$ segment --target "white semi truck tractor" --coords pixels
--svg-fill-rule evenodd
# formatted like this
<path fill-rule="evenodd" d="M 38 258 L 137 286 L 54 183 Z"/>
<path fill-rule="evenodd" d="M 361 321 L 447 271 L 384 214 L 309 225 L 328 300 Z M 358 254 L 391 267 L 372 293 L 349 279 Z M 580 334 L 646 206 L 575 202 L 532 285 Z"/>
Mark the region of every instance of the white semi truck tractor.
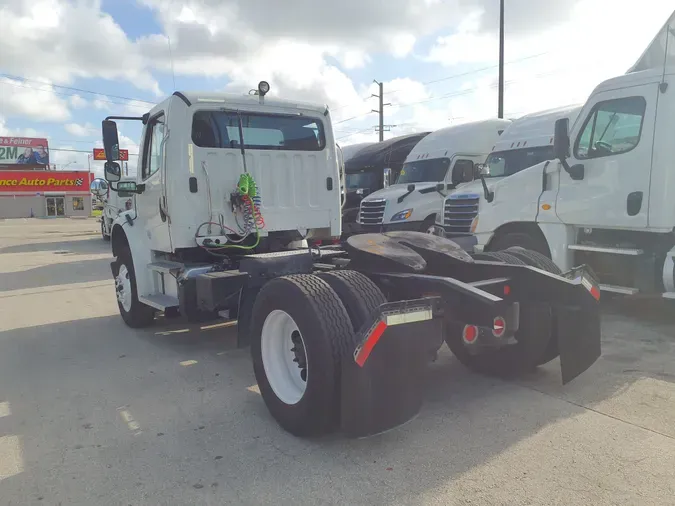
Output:
<path fill-rule="evenodd" d="M 100 180 L 95 180 L 91 185 L 90 192 L 103 203 L 103 207 L 100 219 L 101 229 L 101 235 L 103 240 L 109 241 L 112 228 L 114 221 L 121 212 L 133 209 L 133 194 L 121 190 L 117 191 L 111 191 L 108 184 L 104 181 Z M 123 177 L 121 180 L 122 183 L 129 181 L 135 181 L 135 178 Z"/>
<path fill-rule="evenodd" d="M 474 259 L 452 241 L 419 232 L 394 232 L 355 235 L 338 245 L 311 248 L 305 240 L 339 238 L 341 231 L 340 170 L 329 110 L 326 106 L 266 97 L 270 84 L 261 81 L 255 94 L 242 96 L 213 93 L 176 92 L 141 117 L 108 117 L 102 124 L 106 157 L 105 176 L 112 190 L 134 194 L 135 207 L 118 215 L 111 229 L 113 260 L 111 267 L 120 315 L 129 327 L 151 326 L 158 311 L 169 317 L 237 319 L 238 346 L 250 346 L 254 371 L 263 400 L 274 418 L 284 429 L 300 437 L 339 431 L 355 437 L 375 434 L 402 424 L 418 413 L 423 400 L 424 368 L 444 341 L 466 367 L 488 374 L 510 374 L 530 370 L 559 356 L 564 384 L 590 367 L 601 353 L 597 287 L 591 275 L 580 267 L 560 276 L 540 269 L 540 255 L 522 249 L 487 261 Z M 116 120 L 138 121 L 143 124 L 137 180 L 122 183 Z"/>
<path fill-rule="evenodd" d="M 555 160 L 541 163 L 501 180 L 491 187 L 489 203 L 483 199 L 470 227 L 477 240 L 477 251 L 496 251 L 519 245 L 547 255 L 562 271 L 579 264 L 589 265 L 599 278 L 602 291 L 629 296 L 644 295 L 675 299 L 675 172 L 673 168 L 675 145 L 672 139 L 675 126 L 675 18 L 671 17 L 639 60 L 627 73 L 600 83 L 592 93 L 574 121 L 563 119 L 557 121 L 553 130 Z"/>

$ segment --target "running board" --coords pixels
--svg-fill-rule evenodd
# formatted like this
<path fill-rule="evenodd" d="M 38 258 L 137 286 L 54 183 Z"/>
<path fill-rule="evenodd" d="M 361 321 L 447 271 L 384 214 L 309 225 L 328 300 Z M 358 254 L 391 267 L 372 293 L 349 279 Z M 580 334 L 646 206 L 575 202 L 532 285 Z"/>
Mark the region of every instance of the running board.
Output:
<path fill-rule="evenodd" d="M 584 245 L 569 245 L 568 248 L 569 250 L 590 252 L 599 253 L 614 254 L 632 256 L 638 256 L 643 254 L 645 252 L 641 249 L 633 249 L 600 247 L 596 246 Z"/>
<path fill-rule="evenodd" d="M 184 264 L 177 262 L 169 261 L 165 260 L 161 260 L 148 264 L 147 266 L 150 270 L 161 273 L 168 273 L 170 274 L 174 272 L 179 271 L 184 268 Z"/>
<path fill-rule="evenodd" d="M 609 292 L 614 293 L 625 295 L 634 295 L 639 293 L 639 289 L 630 287 L 619 286 L 603 284 L 600 284 L 601 291 Z"/>
<path fill-rule="evenodd" d="M 151 295 L 139 296 L 138 298 L 139 302 L 147 305 L 159 310 L 163 311 L 168 308 L 179 307 L 179 301 L 177 297 L 172 296 L 164 294 L 153 294 Z"/>

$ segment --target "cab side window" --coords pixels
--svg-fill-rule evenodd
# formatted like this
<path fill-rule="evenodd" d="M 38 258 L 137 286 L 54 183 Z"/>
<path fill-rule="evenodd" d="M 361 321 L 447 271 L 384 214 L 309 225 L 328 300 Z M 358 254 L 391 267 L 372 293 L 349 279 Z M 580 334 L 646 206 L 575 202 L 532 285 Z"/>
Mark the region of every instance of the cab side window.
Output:
<path fill-rule="evenodd" d="M 148 125 L 144 145 L 144 149 L 142 171 L 142 179 L 144 180 L 150 177 L 158 171 L 162 164 L 164 154 L 163 151 L 163 141 L 165 134 L 165 116 L 162 114 L 151 119 Z"/>
<path fill-rule="evenodd" d="M 591 159 L 625 153 L 635 148 L 639 143 L 646 107 L 646 102 L 644 98 L 639 96 L 610 100 L 598 103 L 589 115 L 575 144 L 574 152 L 577 159 Z"/>

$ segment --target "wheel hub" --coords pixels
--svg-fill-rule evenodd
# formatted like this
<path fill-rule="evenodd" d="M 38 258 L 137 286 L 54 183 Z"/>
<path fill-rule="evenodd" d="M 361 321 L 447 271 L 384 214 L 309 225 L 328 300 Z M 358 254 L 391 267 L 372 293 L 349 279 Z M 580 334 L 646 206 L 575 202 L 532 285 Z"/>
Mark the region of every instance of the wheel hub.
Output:
<path fill-rule="evenodd" d="M 119 303 L 127 313 L 131 310 L 132 297 L 131 290 L 131 284 L 129 272 L 125 264 L 121 264 L 118 273 L 115 279 L 116 296 Z"/>
<path fill-rule="evenodd" d="M 301 333 L 295 321 L 289 314 L 282 310 L 274 310 L 266 317 L 261 334 L 261 355 L 267 381 L 278 398 L 286 404 L 291 405 L 298 403 L 302 398 L 306 389 L 308 377 L 308 359 L 305 344 Z"/>

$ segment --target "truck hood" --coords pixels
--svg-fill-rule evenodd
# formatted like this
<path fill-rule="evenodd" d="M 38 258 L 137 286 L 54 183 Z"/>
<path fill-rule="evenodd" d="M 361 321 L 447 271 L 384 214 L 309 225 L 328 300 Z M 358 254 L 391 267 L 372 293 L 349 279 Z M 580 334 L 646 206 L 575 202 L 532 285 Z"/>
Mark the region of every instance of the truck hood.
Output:
<path fill-rule="evenodd" d="M 381 200 L 383 199 L 388 201 L 392 200 L 397 203 L 398 198 L 408 193 L 408 184 L 396 184 L 384 189 L 379 190 L 369 195 L 363 201 Z M 420 190 L 435 187 L 437 182 L 431 183 L 427 182 L 415 183 L 415 191 L 406 198 L 406 200 Z"/>

